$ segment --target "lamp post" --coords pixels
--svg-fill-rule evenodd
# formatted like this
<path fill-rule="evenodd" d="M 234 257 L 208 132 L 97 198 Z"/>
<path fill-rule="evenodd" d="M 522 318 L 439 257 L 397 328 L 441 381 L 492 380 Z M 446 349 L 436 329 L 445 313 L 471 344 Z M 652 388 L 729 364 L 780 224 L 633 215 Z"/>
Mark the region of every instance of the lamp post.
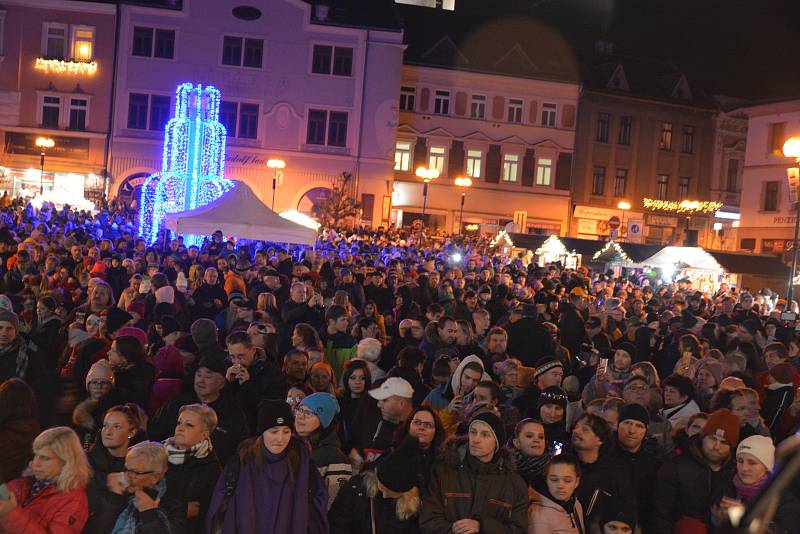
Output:
<path fill-rule="evenodd" d="M 458 177 L 454 179 L 454 184 L 462 190 L 461 195 L 460 207 L 459 226 L 459 234 L 463 226 L 463 213 L 467 188 L 471 187 L 472 183 L 471 178 L 467 177 Z"/>
<path fill-rule="evenodd" d="M 46 150 L 54 147 L 55 143 L 52 138 L 42 137 L 38 137 L 35 142 L 36 146 L 40 149 L 40 194 L 44 194 L 43 183 L 43 177 L 45 162 L 45 158 Z"/>
<path fill-rule="evenodd" d="M 620 232 L 620 238 L 622 235 L 622 229 L 625 228 L 625 215 L 627 211 L 631 209 L 631 205 L 627 200 L 622 200 L 617 204 L 618 209 L 622 210 L 622 222 Z M 626 232 L 626 239 L 627 237 L 627 230 Z"/>
<path fill-rule="evenodd" d="M 420 167 L 416 169 L 415 175 L 422 179 L 424 183 L 423 190 L 423 225 L 424 223 L 424 217 L 426 213 L 427 200 L 428 190 L 428 184 L 433 180 L 439 177 L 439 172 L 436 168 L 430 169 L 424 167 Z"/>
<path fill-rule="evenodd" d="M 796 206 L 794 233 L 792 255 L 792 265 L 789 277 L 787 295 L 788 310 L 792 312 L 793 285 L 795 274 L 797 267 L 798 253 L 797 249 L 798 245 L 798 233 L 800 230 L 800 202 L 798 202 L 798 171 L 793 167 L 787 170 L 790 194 L 790 201 L 794 202 Z M 783 147 L 783 153 L 785 157 L 794 159 L 800 165 L 800 137 L 791 137 L 785 143 Z"/>
<path fill-rule="evenodd" d="M 276 192 L 278 176 L 286 166 L 286 161 L 279 159 L 269 159 L 267 163 L 268 168 L 273 169 L 274 171 L 272 183 L 272 200 L 271 209 L 274 211 L 275 194 Z"/>

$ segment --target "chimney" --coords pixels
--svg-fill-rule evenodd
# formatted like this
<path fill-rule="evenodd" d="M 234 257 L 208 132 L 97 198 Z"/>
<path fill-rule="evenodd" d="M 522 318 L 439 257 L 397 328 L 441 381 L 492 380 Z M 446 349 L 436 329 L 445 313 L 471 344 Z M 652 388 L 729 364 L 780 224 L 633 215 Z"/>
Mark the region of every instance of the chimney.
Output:
<path fill-rule="evenodd" d="M 330 9 L 329 5 L 325 4 L 315 4 L 315 19 L 318 21 L 323 22 L 328 20 L 329 11 Z"/>

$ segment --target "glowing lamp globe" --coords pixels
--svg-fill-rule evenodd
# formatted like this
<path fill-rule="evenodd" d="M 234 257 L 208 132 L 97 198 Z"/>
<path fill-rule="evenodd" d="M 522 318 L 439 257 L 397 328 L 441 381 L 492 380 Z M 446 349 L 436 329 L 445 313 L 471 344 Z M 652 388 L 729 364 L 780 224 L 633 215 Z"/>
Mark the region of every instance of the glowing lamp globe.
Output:
<path fill-rule="evenodd" d="M 783 144 L 783 153 L 785 157 L 790 158 L 800 158 L 800 137 L 795 136 L 790 138 Z"/>

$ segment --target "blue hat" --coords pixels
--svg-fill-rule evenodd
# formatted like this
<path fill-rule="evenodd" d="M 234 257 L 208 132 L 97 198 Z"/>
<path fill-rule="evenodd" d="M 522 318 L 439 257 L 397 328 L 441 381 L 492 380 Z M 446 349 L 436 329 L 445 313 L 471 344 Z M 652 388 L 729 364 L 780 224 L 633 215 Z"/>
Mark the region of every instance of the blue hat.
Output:
<path fill-rule="evenodd" d="M 327 430 L 336 414 L 340 412 L 338 401 L 333 395 L 325 392 L 317 392 L 304 398 L 299 405 L 298 408 L 305 406 L 316 415 L 317 415 L 323 428 Z"/>

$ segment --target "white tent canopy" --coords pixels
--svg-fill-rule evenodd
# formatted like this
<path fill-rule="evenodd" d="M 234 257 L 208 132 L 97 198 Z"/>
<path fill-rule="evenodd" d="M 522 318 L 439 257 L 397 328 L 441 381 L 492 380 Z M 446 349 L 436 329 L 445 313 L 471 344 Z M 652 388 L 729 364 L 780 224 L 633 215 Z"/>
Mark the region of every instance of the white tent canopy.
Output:
<path fill-rule="evenodd" d="M 643 265 L 670 270 L 671 273 L 673 269 L 690 268 L 712 271 L 722 272 L 726 270 L 717 262 L 713 256 L 701 248 L 697 247 L 687 247 L 667 246 L 649 258 L 642 261 Z"/>
<path fill-rule="evenodd" d="M 210 235 L 217 230 L 221 230 L 224 235 L 246 239 L 309 245 L 314 246 L 317 239 L 317 232 L 281 217 L 262 203 L 247 185 L 237 181 L 234 188 L 213 202 L 192 210 L 166 215 L 166 224 L 169 229 L 179 234 Z"/>

